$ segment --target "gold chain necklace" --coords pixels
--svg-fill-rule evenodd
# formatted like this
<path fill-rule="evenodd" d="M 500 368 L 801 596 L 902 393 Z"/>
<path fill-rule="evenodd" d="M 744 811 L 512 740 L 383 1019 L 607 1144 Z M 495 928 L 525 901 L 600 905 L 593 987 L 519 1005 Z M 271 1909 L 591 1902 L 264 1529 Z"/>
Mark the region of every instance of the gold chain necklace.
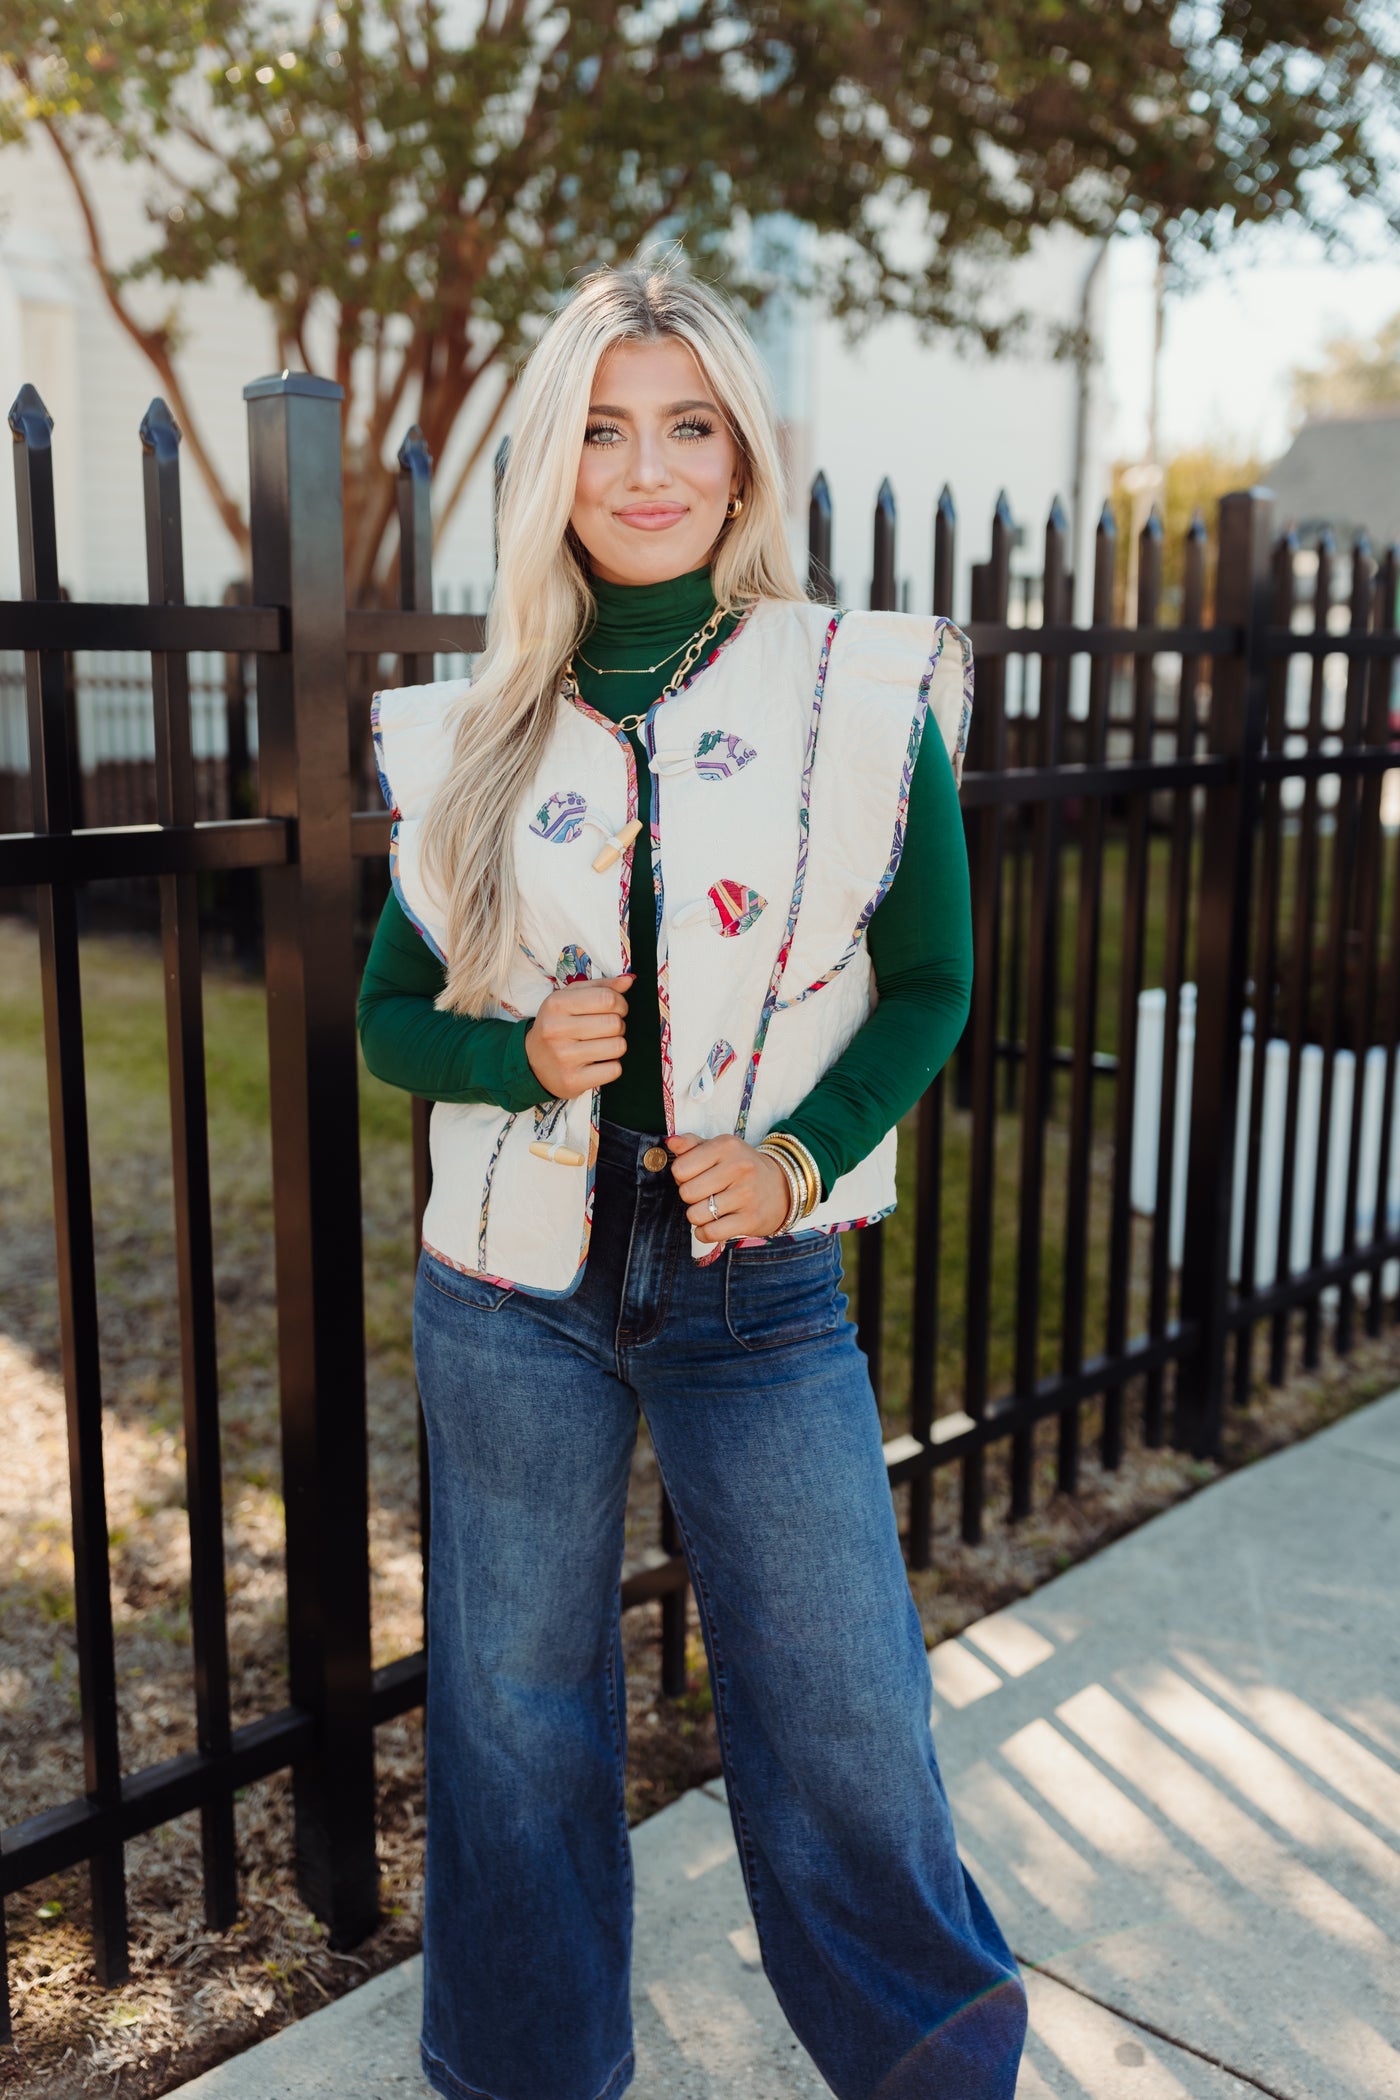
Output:
<path fill-rule="evenodd" d="M 585 656 L 580 648 L 576 650 L 578 660 L 597 675 L 623 675 L 638 676 L 651 675 L 682 653 L 688 643 L 684 641 L 656 663 L 642 667 L 599 667 Z"/>
<path fill-rule="evenodd" d="M 690 639 L 682 662 L 653 705 L 657 705 L 673 695 L 683 683 L 708 643 L 712 640 L 726 615 L 723 607 L 718 606 L 700 631 Z M 613 726 L 627 733 L 636 733 L 646 721 L 647 710 L 621 717 Z M 577 683 L 573 669 L 572 653 L 565 665 L 563 675 L 566 687 L 577 694 Z"/>

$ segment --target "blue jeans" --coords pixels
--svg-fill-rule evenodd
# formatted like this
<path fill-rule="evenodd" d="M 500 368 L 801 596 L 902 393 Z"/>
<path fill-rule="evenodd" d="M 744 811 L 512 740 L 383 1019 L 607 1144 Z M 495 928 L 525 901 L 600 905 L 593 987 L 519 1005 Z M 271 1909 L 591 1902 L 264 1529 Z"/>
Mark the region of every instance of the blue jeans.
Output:
<path fill-rule="evenodd" d="M 901 1555 L 872 1389 L 845 1310 L 835 1235 L 735 1251 L 696 1269 L 673 1178 L 642 1163 L 652 1139 L 603 1123 L 591 1248 L 577 1293 L 551 1300 L 478 1282 L 423 1253 L 415 1298 L 415 1354 L 430 1448 L 432 1538 L 428 1608 L 424 2072 L 438 2093 L 491 2100 L 615 2100 L 633 2077 L 629 1992 L 632 1886 L 623 1779 L 626 1740 L 618 1593 L 630 1464 L 641 1406 L 680 1529 L 704 1633 L 735 1836 L 766 1971 L 793 2029 L 840 2100 L 1013 2100 L 1026 2006 L 1016 1965 L 985 1902 L 961 1865 L 932 1743 L 927 1658 Z"/>

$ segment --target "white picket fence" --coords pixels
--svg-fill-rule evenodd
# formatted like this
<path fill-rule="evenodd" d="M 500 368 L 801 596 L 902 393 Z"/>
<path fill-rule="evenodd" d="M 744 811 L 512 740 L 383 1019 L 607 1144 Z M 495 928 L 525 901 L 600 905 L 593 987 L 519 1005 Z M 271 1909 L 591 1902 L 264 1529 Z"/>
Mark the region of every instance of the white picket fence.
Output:
<path fill-rule="evenodd" d="M 1155 1214 L 1166 1017 L 1166 992 L 1158 987 L 1139 994 L 1131 1164 L 1132 1208 L 1146 1217 Z M 1271 1039 L 1266 1043 L 1254 1280 L 1262 1288 L 1275 1282 L 1290 1049 L 1287 1040 Z M 1301 1046 L 1292 1214 L 1288 1248 L 1289 1274 L 1307 1269 L 1310 1259 L 1325 1056 L 1320 1045 Z M 1357 1059 L 1351 1049 L 1334 1052 L 1327 1175 L 1323 1217 L 1323 1256 L 1341 1253 L 1344 1234 L 1348 1156 Z M 1179 1008 L 1169 1258 L 1179 1268 L 1182 1257 L 1195 1031 L 1196 986 L 1184 984 Z M 1365 1054 L 1354 1244 L 1362 1248 L 1375 1238 L 1375 1206 L 1387 1051 L 1376 1045 Z M 1244 1198 L 1255 1049 L 1252 1013 L 1247 1013 L 1241 1042 L 1232 1200 L 1230 1280 L 1239 1281 L 1244 1231 Z M 1386 1231 L 1400 1229 L 1400 1061 L 1397 1057 L 1392 1090 L 1393 1133 L 1386 1196 Z M 1400 1286 L 1400 1260 L 1386 1263 L 1382 1290 L 1389 1296 Z M 1357 1296 L 1369 1295 L 1369 1277 L 1361 1273 L 1353 1280 Z"/>

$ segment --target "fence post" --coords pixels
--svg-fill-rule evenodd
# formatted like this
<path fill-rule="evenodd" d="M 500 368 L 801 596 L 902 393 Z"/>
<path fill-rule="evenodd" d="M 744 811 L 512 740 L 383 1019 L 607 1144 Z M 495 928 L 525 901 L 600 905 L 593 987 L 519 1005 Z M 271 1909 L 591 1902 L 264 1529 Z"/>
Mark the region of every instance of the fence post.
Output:
<path fill-rule="evenodd" d="M 860 1230 L 856 1295 L 858 1340 L 866 1356 L 871 1382 L 878 1404 L 883 1398 L 884 1229 L 879 1219 Z M 892 486 L 886 477 L 878 490 L 874 514 L 872 576 L 869 601 L 871 610 L 897 610 L 895 563 L 896 507 Z"/>
<path fill-rule="evenodd" d="M 432 456 L 418 424 L 411 425 L 397 453 L 396 499 L 399 533 L 399 599 L 403 610 L 431 612 L 433 608 Z M 411 1131 L 413 1190 L 412 1259 L 416 1265 L 422 1236 L 422 1222 L 431 1190 L 430 1101 L 415 1095 L 411 1101 Z M 426 1426 L 420 1402 L 417 1412 L 417 1431 L 424 1650 L 429 1636 L 427 1606 L 431 1545 L 431 1487 Z M 433 682 L 436 658 L 432 652 L 405 654 L 401 661 L 403 684 L 414 685 Z"/>
<path fill-rule="evenodd" d="M 72 882 L 49 882 L 36 889 L 53 1181 L 56 1278 L 67 1429 L 74 1565 L 73 1578 L 85 1792 L 109 1812 L 121 1797 L 121 1767 L 105 1493 L 102 1392 L 78 930 L 78 890 Z M 40 602 L 60 600 L 50 416 L 36 390 L 26 383 L 11 407 L 21 599 Z M 61 654 L 35 651 L 24 656 L 35 833 L 69 833 L 78 827 L 73 795 L 68 688 Z M 123 1983 L 129 1974 L 127 1904 L 122 1845 L 110 1840 L 91 1858 L 90 1873 L 94 1961 L 101 1984 Z"/>
<path fill-rule="evenodd" d="M 248 694 L 247 661 L 243 653 L 231 652 L 224 656 L 224 705 L 227 755 L 224 817 L 237 818 L 256 815 L 257 803 L 255 772 L 249 747 L 247 711 Z M 250 966 L 259 955 L 258 880 L 256 869 L 228 870 L 218 878 L 221 909 L 227 921 L 235 957 L 242 965 Z M 222 593 L 225 606 L 251 604 L 251 589 L 246 576 L 231 581 Z"/>
<path fill-rule="evenodd" d="M 370 1644 L 368 1502 L 349 752 L 339 386 L 308 374 L 284 374 L 248 386 L 254 601 L 289 608 L 290 646 L 258 663 L 259 779 L 262 811 L 294 825 L 296 859 L 264 875 L 264 911 L 291 1699 L 315 1718 L 313 1749 L 293 1772 L 298 1887 L 340 1947 L 362 1938 L 378 1920 Z"/>
<path fill-rule="evenodd" d="M 1209 754 L 1234 759 L 1232 773 L 1209 793 L 1212 802 L 1203 829 L 1196 923 L 1197 1001 L 1180 1318 L 1199 1327 L 1198 1345 L 1181 1360 L 1176 1387 L 1172 1441 L 1199 1457 L 1219 1456 L 1223 1423 L 1230 1223 L 1241 1030 L 1249 955 L 1253 849 L 1258 799 L 1257 760 L 1261 749 L 1268 699 L 1268 659 L 1263 642 L 1270 608 L 1273 499 L 1267 488 L 1227 495 L 1220 503 L 1215 626 L 1239 633 L 1238 647 L 1214 660 L 1208 743 Z"/>
<path fill-rule="evenodd" d="M 216 1317 L 197 873 L 162 874 L 160 893 L 172 1142 L 172 1175 L 190 1560 L 190 1615 L 199 1749 L 208 1756 L 227 1756 L 230 1746 L 230 1689 L 223 1531 Z M 181 431 L 163 400 L 155 399 L 141 422 L 149 597 L 154 605 L 183 604 L 185 597 L 179 454 Z M 197 820 L 187 655 L 153 651 L 151 661 L 158 822 L 185 827 Z M 233 1924 L 237 1911 L 235 1819 L 231 1794 L 221 1794 L 200 1809 L 206 1922 L 215 1931 Z"/>
<path fill-rule="evenodd" d="M 937 1405 L 944 1102 L 944 1073 L 940 1071 L 922 1097 L 917 1110 L 914 1287 L 912 1314 L 909 1429 L 925 1445 L 931 1442 Z M 933 531 L 932 609 L 935 615 L 952 617 L 956 542 L 956 511 L 950 488 L 945 483 L 936 504 Z M 921 1570 L 931 1566 L 934 1474 L 930 1467 L 910 1479 L 907 1540 L 910 1565 Z"/>
<path fill-rule="evenodd" d="M 960 1076 L 958 1106 L 970 1109 L 964 1408 L 978 1422 L 988 1411 L 994 1189 L 996 1158 L 996 1050 L 1001 1013 L 1003 809 L 995 799 L 978 806 L 968 839 L 975 961 L 971 1011 L 960 1045 L 958 1072 L 966 1074 L 967 1090 L 964 1101 Z M 996 774 L 1005 768 L 1007 744 L 1005 714 L 1006 652 L 984 648 L 976 678 L 976 698 L 969 728 L 968 769 Z M 989 560 L 972 566 L 971 623 L 1004 626 L 1007 618 L 1011 553 L 1017 528 L 1004 490 L 998 496 L 993 517 Z M 977 1445 L 962 1461 L 962 1538 L 971 1545 L 981 1541 L 985 1495 L 985 1446 Z"/>
<path fill-rule="evenodd" d="M 821 603 L 834 603 L 836 594 L 831 569 L 833 512 L 829 486 L 824 471 L 819 471 L 811 484 L 808 512 L 808 569 L 807 588 L 809 598 Z"/>

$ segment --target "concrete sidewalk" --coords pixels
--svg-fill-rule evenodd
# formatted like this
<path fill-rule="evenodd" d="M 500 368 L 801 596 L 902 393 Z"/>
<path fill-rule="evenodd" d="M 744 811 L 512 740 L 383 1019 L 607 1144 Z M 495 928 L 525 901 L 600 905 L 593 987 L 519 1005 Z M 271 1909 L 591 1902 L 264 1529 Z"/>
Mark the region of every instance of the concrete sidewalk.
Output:
<path fill-rule="evenodd" d="M 1400 1392 L 1299 1446 L 1219 1483 L 932 1655 L 936 1738 L 966 1857 L 1028 1969 L 1033 2028 L 1018 2100 L 1213 2100 L 1266 2093 L 1280 2100 L 1400 2100 Z M 828 2090 L 786 2028 L 761 1970 L 720 1788 L 694 1792 L 635 1831 L 637 2100 L 814 2100 Z M 411 1961 L 183 2088 L 182 2100 L 410 2100 L 429 2094 L 415 2059 L 421 1965 Z"/>

